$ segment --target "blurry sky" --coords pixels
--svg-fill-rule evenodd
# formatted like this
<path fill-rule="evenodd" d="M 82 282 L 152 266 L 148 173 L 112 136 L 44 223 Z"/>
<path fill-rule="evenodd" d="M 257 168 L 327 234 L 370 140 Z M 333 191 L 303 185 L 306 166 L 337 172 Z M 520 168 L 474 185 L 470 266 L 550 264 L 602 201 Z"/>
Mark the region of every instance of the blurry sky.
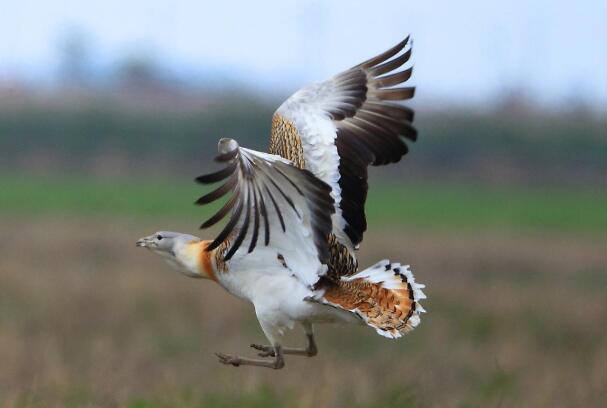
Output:
<path fill-rule="evenodd" d="M 125 0 L 60 1 L 0 0 L 0 81 L 18 77 L 33 81 L 50 81 L 57 71 L 61 38 L 76 29 L 85 34 L 91 46 L 91 59 L 97 67 L 103 67 L 130 54 L 154 55 L 162 64 L 179 74 L 192 75 L 198 72 L 222 72 L 270 92 L 288 92 L 309 80 L 320 80 L 388 48 L 410 33 L 414 36 L 415 80 L 420 98 L 467 103 L 483 103 L 508 89 L 522 88 L 538 101 L 549 104 L 562 104 L 572 99 L 583 99 L 594 105 L 607 106 L 607 2 L 603 0 L 568 1 L 560 0 L 526 0 L 492 1 L 482 0 L 438 1 L 271 0 L 267 1 Z"/>

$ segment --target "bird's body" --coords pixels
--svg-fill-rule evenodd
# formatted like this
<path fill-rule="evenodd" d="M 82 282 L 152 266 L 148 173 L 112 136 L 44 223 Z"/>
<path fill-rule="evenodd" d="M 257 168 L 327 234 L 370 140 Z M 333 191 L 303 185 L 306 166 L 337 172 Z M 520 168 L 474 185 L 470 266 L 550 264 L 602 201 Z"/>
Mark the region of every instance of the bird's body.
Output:
<path fill-rule="evenodd" d="M 408 99 L 413 96 L 413 88 L 394 88 L 411 77 L 411 69 L 390 73 L 409 59 L 410 50 L 394 58 L 408 45 L 407 39 L 395 47 L 324 82 L 302 88 L 281 105 L 273 117 L 269 154 L 241 148 L 235 140 L 221 139 L 217 161 L 226 165 L 223 170 L 196 179 L 203 184 L 223 182 L 221 186 L 199 199 L 197 203 L 203 205 L 232 193 L 224 206 L 201 227 L 209 227 L 225 217 L 230 218 L 221 233 L 212 241 L 184 234 L 163 231 L 142 239 L 137 243 L 158 253 L 188 276 L 212 279 L 233 295 L 252 303 L 261 326 L 271 346 L 252 345 L 265 357 L 272 356 L 274 360 L 255 360 L 218 354 L 221 362 L 237 366 L 245 364 L 279 368 L 284 365 L 283 354 L 315 355 L 317 350 L 312 331 L 313 323 L 346 322 L 371 326 L 382 336 L 396 339 L 417 326 L 422 308 L 418 300 L 425 298 L 408 267 L 385 260 L 361 271 L 355 255 L 367 226 L 364 211 L 367 189 L 367 166 L 397 162 L 408 150 L 400 136 L 415 141 L 417 131 L 411 126 L 412 110 L 389 101 Z M 281 339 L 284 331 L 300 323 L 308 336 L 307 349 L 282 348 Z"/>
<path fill-rule="evenodd" d="M 254 304 L 257 313 L 268 317 L 266 323 L 282 333 L 285 329 L 293 327 L 295 323 L 348 322 L 363 322 L 351 313 L 340 309 L 325 306 L 316 302 L 303 300 L 318 295 L 317 291 L 304 284 L 293 273 L 286 273 L 288 254 L 278 258 L 276 249 L 268 247 L 262 247 L 247 255 L 238 253 L 229 262 L 229 268 L 222 267 L 222 248 L 205 251 L 211 241 L 193 239 L 176 252 L 177 267 L 188 276 L 211 279 L 235 296 Z M 269 263 L 267 259 L 275 259 L 274 263 Z"/>

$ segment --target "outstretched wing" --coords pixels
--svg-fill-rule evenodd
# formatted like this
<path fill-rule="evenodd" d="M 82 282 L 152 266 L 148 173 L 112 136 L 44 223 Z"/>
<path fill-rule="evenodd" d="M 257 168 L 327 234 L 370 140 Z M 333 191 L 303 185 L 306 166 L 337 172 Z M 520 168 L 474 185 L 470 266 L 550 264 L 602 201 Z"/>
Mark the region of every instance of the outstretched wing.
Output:
<path fill-rule="evenodd" d="M 332 217 L 333 231 L 340 243 L 352 250 L 361 242 L 367 226 L 364 209 L 368 187 L 367 180 L 367 166 L 372 165 L 382 165 L 398 162 L 408 149 L 403 137 L 414 142 L 417 137 L 416 129 L 411 125 L 414 115 L 412 110 L 395 102 L 410 99 L 414 96 L 414 87 L 398 87 L 410 78 L 413 68 L 396 71 L 410 59 L 411 48 L 404 52 L 410 42 L 408 38 L 389 50 L 326 81 L 304 87 L 294 94 L 281 105 L 274 115 L 270 143 L 270 153 L 281 155 L 300 167 L 304 167 L 331 186 L 337 212 Z"/>
<path fill-rule="evenodd" d="M 259 245 L 278 247 L 294 247 L 310 256 L 314 261 L 327 264 L 329 256 L 327 240 L 332 228 L 331 216 L 334 212 L 334 201 L 330 194 L 331 187 L 316 177 L 308 170 L 297 168 L 284 158 L 243 148 L 234 139 L 220 139 L 219 144 L 219 155 L 215 161 L 226 164 L 225 168 L 214 173 L 198 177 L 197 182 L 207 184 L 225 181 L 218 188 L 200 198 L 196 203 L 202 205 L 212 202 L 230 194 L 229 199 L 218 212 L 200 226 L 206 229 L 228 216 L 228 221 L 224 228 L 206 250 L 212 250 L 228 240 L 228 246 L 223 259 L 229 260 L 237 253 L 250 253 Z M 318 276 L 305 278 L 313 284 Z"/>

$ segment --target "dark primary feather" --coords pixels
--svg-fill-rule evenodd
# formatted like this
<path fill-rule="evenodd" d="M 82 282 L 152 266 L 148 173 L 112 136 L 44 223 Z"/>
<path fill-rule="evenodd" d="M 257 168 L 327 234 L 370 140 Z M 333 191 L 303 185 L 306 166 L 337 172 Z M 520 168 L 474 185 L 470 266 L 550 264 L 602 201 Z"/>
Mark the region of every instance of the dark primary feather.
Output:
<path fill-rule="evenodd" d="M 354 67 L 355 68 L 369 68 L 374 66 L 382 62 L 387 60 L 400 52 L 409 42 L 410 36 L 407 36 L 404 40 L 397 44 L 393 47 L 386 51 Z"/>
<path fill-rule="evenodd" d="M 271 234 L 271 223 L 268 207 L 270 201 L 282 230 L 286 231 L 289 226 L 285 221 L 285 216 L 295 216 L 301 219 L 303 210 L 309 211 L 315 245 L 322 263 L 328 263 L 329 253 L 327 240 L 332 228 L 331 216 L 335 211 L 330 187 L 310 172 L 280 161 L 273 161 L 258 155 L 254 152 L 241 149 L 236 142 L 230 139 L 222 139 L 219 144 L 220 155 L 215 159 L 219 162 L 227 164 L 226 168 L 211 174 L 198 177 L 197 181 L 202 184 L 209 184 L 226 180 L 221 186 L 197 200 L 196 204 L 203 205 L 217 200 L 230 193 L 232 194 L 224 206 L 208 220 L 202 224 L 200 228 L 208 228 L 229 215 L 228 222 L 220 233 L 206 249 L 212 251 L 228 239 L 232 242 L 223 258 L 228 261 L 241 246 L 250 232 L 250 238 L 247 249 L 250 254 L 259 242 L 259 230 L 262 226 L 263 218 L 264 245 L 269 245 Z M 298 208 L 294 200 L 297 195 L 304 198 L 306 208 Z"/>
<path fill-rule="evenodd" d="M 215 190 L 203 196 L 196 201 L 196 204 L 201 205 L 209 203 L 214 201 L 222 197 L 230 191 L 232 191 L 234 187 L 237 182 L 237 178 L 233 175 L 225 183 Z"/>
<path fill-rule="evenodd" d="M 254 186 L 249 188 L 253 193 L 253 202 L 255 206 L 254 211 L 253 209 L 254 221 L 253 236 L 252 236 L 248 251 L 249 253 L 252 252 L 256 245 L 258 238 L 260 215 L 260 211 L 258 207 L 260 205 L 257 200 L 257 196 L 256 187 Z"/>
<path fill-rule="evenodd" d="M 355 246 L 359 244 L 367 227 L 364 209 L 368 189 L 367 176 L 367 166 L 372 165 L 384 165 L 397 162 L 409 151 L 403 138 L 412 141 L 417 140 L 417 132 L 412 123 L 414 116 L 413 110 L 396 102 L 412 99 L 415 92 L 415 87 L 397 87 L 410 79 L 412 72 L 412 67 L 394 72 L 410 60 L 411 48 L 405 50 L 409 42 L 409 36 L 405 40 L 383 53 L 360 64 L 338 75 L 332 80 L 336 87 L 336 99 L 329 113 L 337 128 L 336 146 L 340 157 L 339 165 L 341 196 L 340 206 L 343 216 L 347 223 L 345 232 Z"/>

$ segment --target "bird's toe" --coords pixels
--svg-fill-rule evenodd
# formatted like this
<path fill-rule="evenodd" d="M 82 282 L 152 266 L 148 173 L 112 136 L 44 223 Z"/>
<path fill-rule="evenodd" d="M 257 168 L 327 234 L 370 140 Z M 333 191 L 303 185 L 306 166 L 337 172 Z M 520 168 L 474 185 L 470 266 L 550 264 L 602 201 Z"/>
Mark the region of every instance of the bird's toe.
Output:
<path fill-rule="evenodd" d="M 249 346 L 257 350 L 261 351 L 261 352 L 257 354 L 261 357 L 275 357 L 275 355 L 274 348 L 269 346 L 262 345 L 256 344 L 252 344 Z"/>
<path fill-rule="evenodd" d="M 238 367 L 240 364 L 240 359 L 237 357 L 231 356 L 223 353 L 217 352 L 215 354 L 218 358 L 220 363 L 228 365 L 233 365 L 231 366 Z"/>

